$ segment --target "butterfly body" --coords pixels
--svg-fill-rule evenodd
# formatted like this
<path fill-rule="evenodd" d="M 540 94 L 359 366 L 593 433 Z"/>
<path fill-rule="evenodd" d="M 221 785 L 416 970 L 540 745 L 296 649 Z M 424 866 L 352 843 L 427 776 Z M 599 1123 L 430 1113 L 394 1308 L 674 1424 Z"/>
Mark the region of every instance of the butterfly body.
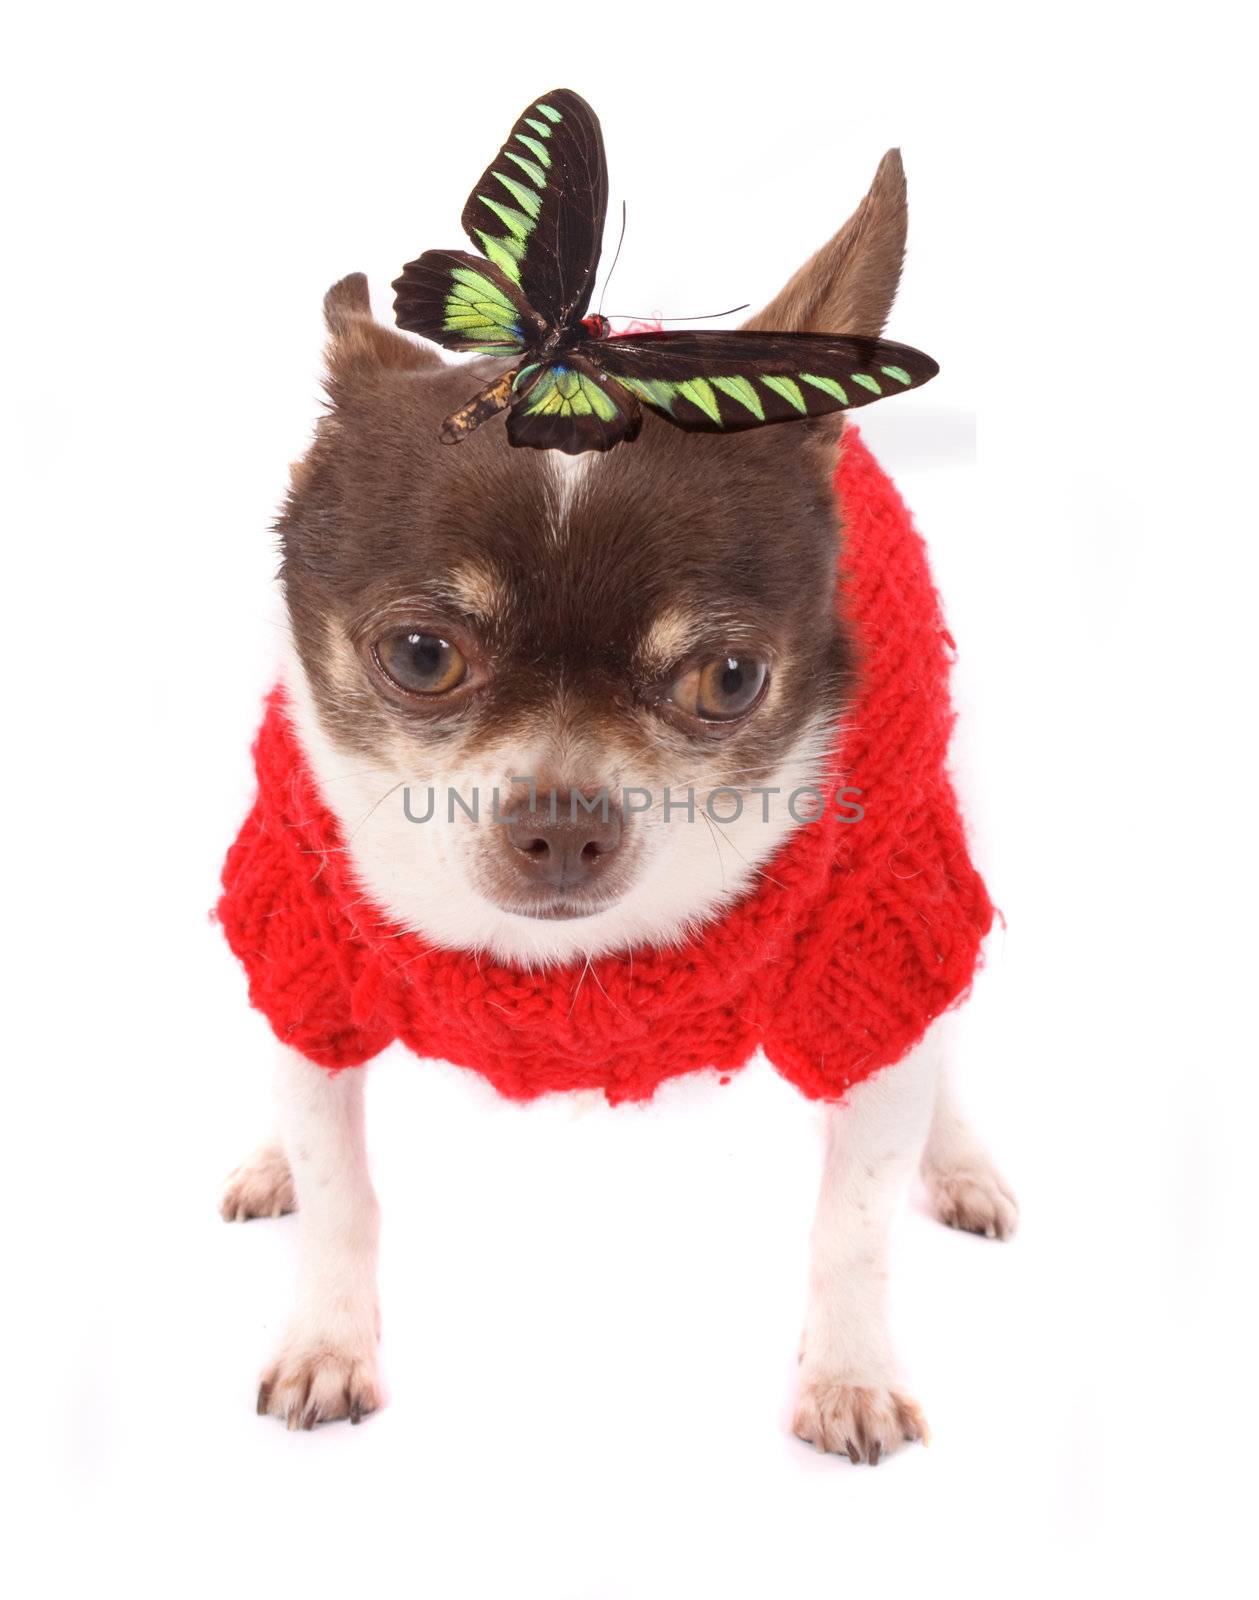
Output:
<path fill-rule="evenodd" d="M 528 106 L 464 207 L 463 226 L 482 257 L 454 251 L 429 251 L 407 265 L 395 283 L 397 323 L 456 352 L 503 358 L 512 366 L 445 421 L 439 435 L 455 443 L 498 412 L 508 410 L 508 442 L 519 447 L 599 452 L 638 437 L 644 407 L 686 431 L 731 432 L 853 408 L 926 381 L 939 370 L 929 355 L 889 341 L 836 334 L 791 334 L 714 330 L 613 335 L 607 318 L 587 313 L 599 261 L 607 197 L 606 165 L 598 120 L 582 97 L 561 88 Z"/>

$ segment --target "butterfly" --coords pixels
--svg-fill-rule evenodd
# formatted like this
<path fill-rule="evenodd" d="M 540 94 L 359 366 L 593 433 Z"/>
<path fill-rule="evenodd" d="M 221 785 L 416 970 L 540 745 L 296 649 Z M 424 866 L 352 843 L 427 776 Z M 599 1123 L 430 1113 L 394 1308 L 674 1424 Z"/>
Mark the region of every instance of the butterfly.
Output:
<path fill-rule="evenodd" d="M 834 334 L 715 330 L 646 332 L 614 337 L 606 318 L 588 313 L 600 257 L 607 201 L 607 171 L 600 125 L 591 107 L 572 90 L 557 89 L 528 106 L 465 204 L 461 225 L 481 254 L 432 249 L 406 265 L 394 285 L 397 325 L 458 352 L 503 358 L 512 365 L 441 424 L 440 439 L 453 444 L 504 409 L 510 445 L 567 452 L 604 451 L 639 436 L 644 407 L 684 430 L 728 433 L 852 408 L 927 382 L 939 369 L 929 355 L 882 339 Z"/>

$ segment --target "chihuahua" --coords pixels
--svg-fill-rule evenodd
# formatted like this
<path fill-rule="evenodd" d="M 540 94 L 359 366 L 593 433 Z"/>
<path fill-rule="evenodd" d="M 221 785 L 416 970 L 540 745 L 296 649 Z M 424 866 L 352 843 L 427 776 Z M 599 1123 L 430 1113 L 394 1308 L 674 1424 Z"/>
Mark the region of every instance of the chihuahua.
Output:
<path fill-rule="evenodd" d="M 351 276 L 327 294 L 329 409 L 294 476 L 280 528 L 292 648 L 284 690 L 293 736 L 342 837 L 356 883 L 392 924 L 444 950 L 483 953 L 529 976 L 678 943 L 764 886 L 765 867 L 805 823 L 785 798 L 819 780 L 862 669 L 834 592 L 839 523 L 831 484 L 843 415 L 731 438 L 685 437 L 650 415 L 636 443 L 599 456 L 510 449 L 489 425 L 454 448 L 437 441 L 438 426 L 493 366 L 447 363 L 433 347 L 373 321 L 364 278 Z M 830 1109 L 793 1425 L 800 1438 L 868 1464 L 927 1432 L 920 1410 L 899 1384 L 887 1326 L 884 1283 L 890 1218 L 917 1166 L 940 1221 L 998 1239 L 1010 1235 L 1018 1217 L 1011 1193 L 957 1111 L 945 1073 L 941 1018 L 903 1059 L 858 1083 Z M 299 1212 L 299 1285 L 295 1317 L 261 1380 L 257 1408 L 296 1427 L 368 1414 L 382 1404 L 376 1279 L 378 1212 L 364 1145 L 364 1069 L 329 1072 L 285 1044 L 278 1048 L 279 1133 L 229 1178 L 221 1208 L 228 1221 Z M 747 326 L 774 332 L 881 333 L 899 282 L 906 232 L 905 183 L 898 152 L 889 152 L 856 213 Z M 754 777 L 767 797 L 699 848 L 686 817 L 567 806 L 570 792 L 743 787 Z M 427 827 L 412 826 L 416 773 L 440 795 L 497 791 L 531 773 L 565 805 L 520 804 L 499 820 L 439 800 Z"/>

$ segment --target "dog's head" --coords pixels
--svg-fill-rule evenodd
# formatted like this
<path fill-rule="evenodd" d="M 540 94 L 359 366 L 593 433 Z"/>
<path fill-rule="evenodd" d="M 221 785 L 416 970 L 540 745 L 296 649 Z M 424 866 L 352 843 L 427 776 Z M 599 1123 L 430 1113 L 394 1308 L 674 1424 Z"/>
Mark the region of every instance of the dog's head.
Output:
<path fill-rule="evenodd" d="M 328 292 L 330 408 L 295 476 L 282 521 L 283 577 L 297 659 L 291 687 L 303 741 L 366 890 L 400 922 L 437 942 L 524 962 L 563 960 L 678 937 L 737 897 L 805 811 L 792 797 L 816 780 L 835 739 L 852 665 L 835 597 L 839 530 L 831 483 L 839 419 L 772 427 L 734 437 L 687 435 L 648 415 L 639 441 L 598 457 L 510 449 L 501 422 L 491 422 L 456 447 L 438 442 L 438 427 L 486 378 L 373 321 L 364 278 L 355 275 Z M 857 213 L 749 325 L 766 329 L 879 334 L 896 291 L 905 238 L 904 174 L 891 151 Z"/>

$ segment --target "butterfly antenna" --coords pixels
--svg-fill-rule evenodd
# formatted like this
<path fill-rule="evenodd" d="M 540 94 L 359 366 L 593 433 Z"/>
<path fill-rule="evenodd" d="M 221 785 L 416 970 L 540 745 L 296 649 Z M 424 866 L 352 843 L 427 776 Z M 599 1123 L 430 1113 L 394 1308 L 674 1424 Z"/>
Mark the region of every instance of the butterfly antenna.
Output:
<path fill-rule="evenodd" d="M 618 262 L 625 235 L 627 216 L 626 201 L 622 201 L 622 225 L 615 254 L 601 293 L 598 314 L 602 316 L 603 301 L 606 296 L 606 291 L 614 273 Z"/>
<path fill-rule="evenodd" d="M 751 303 L 744 303 L 721 312 L 690 316 L 683 316 L 665 317 L 653 316 L 649 318 L 638 317 L 625 314 L 609 314 L 610 319 L 621 320 L 663 322 L 693 322 L 705 320 L 711 320 L 730 315 L 748 308 Z"/>

